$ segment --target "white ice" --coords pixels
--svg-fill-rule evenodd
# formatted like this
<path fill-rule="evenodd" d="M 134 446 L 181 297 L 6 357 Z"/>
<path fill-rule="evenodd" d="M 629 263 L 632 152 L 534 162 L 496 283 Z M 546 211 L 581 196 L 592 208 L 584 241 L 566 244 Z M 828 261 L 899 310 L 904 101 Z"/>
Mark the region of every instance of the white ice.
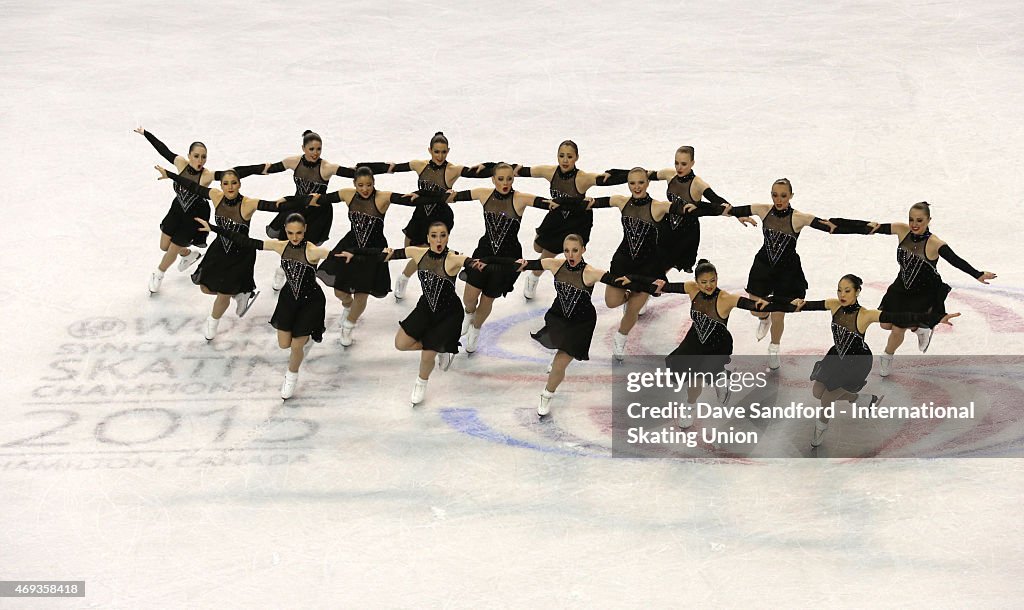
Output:
<path fill-rule="evenodd" d="M 595 294 L 600 316 L 590 362 L 572 364 L 545 426 L 533 416 L 549 356 L 529 338 L 554 294 L 547 277 L 532 304 L 516 293 L 498 302 L 477 354 L 432 377 L 423 407 L 409 409 L 417 355 L 394 351 L 391 339 L 420 289 L 411 282 L 409 301 L 372 300 L 347 352 L 337 345 L 338 301 L 329 300 L 328 335 L 301 371 L 297 395 L 283 407 L 277 393 L 286 364 L 269 324 L 274 256 L 260 255 L 256 276 L 264 293 L 243 321 L 227 313 L 216 341 L 207 346 L 200 328 L 213 302 L 172 267 L 158 296 L 149 297 L 145 283 L 160 257 L 157 225 L 172 195 L 151 167 L 163 161 L 132 128 L 144 125 L 180 154 L 195 139 L 208 144 L 212 169 L 297 155 L 303 129 L 319 131 L 328 161 L 424 159 L 429 136 L 441 129 L 450 138 L 453 163 L 504 160 L 532 165 L 553 163 L 558 142 L 569 137 L 580 145 L 580 168 L 670 167 L 676 146 L 697 146 L 696 172 L 734 203 L 767 202 L 772 181 L 785 175 L 795 185 L 794 207 L 824 215 L 900 222 L 913 201 L 933 202 L 933 230 L 976 266 L 1000 274 L 988 287 L 940 262 L 959 321 L 935 338 L 929 354 L 1022 354 L 1024 285 L 1016 223 L 1021 191 L 1022 9 L 1017 2 L 769 2 L 645 3 L 634 8 L 600 0 L 581 4 L 457 2 L 249 3 L 3 2 L 0 17 L 0 195 L 8 220 L 2 252 L 4 418 L 0 422 L 0 579 L 87 581 L 86 598 L 0 603 L 2 607 L 235 608 L 272 607 L 625 607 L 656 606 L 1013 607 L 1022 598 L 1022 468 L 1016 459 L 684 461 L 608 459 L 610 344 L 618 316 Z M 799 242 L 813 297 L 829 297 L 843 272 L 866 278 L 863 303 L 875 305 L 896 273 L 893 237 L 830 237 L 810 230 Z M 717 264 L 724 288 L 741 290 L 761 233 L 729 219 L 706 219 L 701 254 Z M 661 297 L 630 337 L 630 353 L 667 353 L 688 326 L 685 298 Z M 783 354 L 822 354 L 831 343 L 823 314 L 788 319 Z M 600 212 L 588 260 L 604 267 L 622 235 L 616 213 Z M 484 229 L 479 207 L 459 207 L 452 247 L 470 252 Z M 267 198 L 291 193 L 290 173 L 245 179 L 242 191 Z M 764 354 L 749 316 L 736 314 L 731 324 L 737 353 Z M 907 341 L 887 382 L 872 374 L 873 388 L 900 382 L 915 347 Z M 382 190 L 414 189 L 412 173 L 379 178 Z M 388 213 L 387 234 L 398 245 L 408 209 Z M 542 214 L 528 210 L 520 237 L 526 245 Z M 543 194 L 543 180 L 517 179 L 517 190 Z M 877 327 L 867 337 L 877 354 L 886 338 Z M 348 228 L 340 207 L 331 242 Z M 462 179 L 459 189 L 489 184 Z M 611 186 L 591 194 L 626 193 Z"/>

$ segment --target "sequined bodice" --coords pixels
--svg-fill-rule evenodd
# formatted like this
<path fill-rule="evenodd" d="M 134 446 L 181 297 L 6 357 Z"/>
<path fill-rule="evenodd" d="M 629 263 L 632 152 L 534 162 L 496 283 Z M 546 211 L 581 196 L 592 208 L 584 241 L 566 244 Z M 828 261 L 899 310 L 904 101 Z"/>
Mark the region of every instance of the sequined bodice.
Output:
<path fill-rule="evenodd" d="M 651 200 L 649 196 L 639 200 L 630 197 L 629 202 L 623 207 L 621 220 L 624 234 L 624 240 L 622 245 L 627 247 L 632 259 L 643 259 L 655 254 L 658 241 L 658 231 L 651 212 Z"/>
<path fill-rule="evenodd" d="M 200 201 L 202 197 L 188 190 L 183 186 L 176 182 L 172 184 L 176 195 L 175 200 L 184 212 L 188 212 L 191 207 Z M 199 185 L 202 175 L 202 170 L 197 172 L 192 170 L 191 166 L 186 166 L 180 174 L 180 176 Z"/>
<path fill-rule="evenodd" d="M 455 288 L 456 276 L 448 275 L 445 264 L 450 251 L 446 250 L 439 255 L 430 250 L 420 260 L 417 267 L 417 274 L 421 284 L 423 296 L 431 310 L 436 312 L 443 308 L 459 301 Z"/>
<path fill-rule="evenodd" d="M 762 224 L 764 243 L 761 250 L 767 257 L 771 265 L 775 265 L 786 255 L 792 256 L 795 252 L 795 248 L 799 233 L 794 230 L 792 222 L 793 212 L 792 207 L 783 215 L 778 215 L 773 208 L 763 219 Z"/>
<path fill-rule="evenodd" d="M 720 316 L 717 307 L 721 290 L 717 289 L 711 295 L 707 295 L 703 292 L 698 292 L 691 301 L 690 316 L 693 323 L 692 327 L 696 332 L 700 343 L 706 343 L 713 333 L 719 329 L 725 329 L 728 319 Z"/>
<path fill-rule="evenodd" d="M 317 289 L 315 275 L 316 267 L 309 262 L 306 256 L 306 247 L 308 242 L 304 240 L 297 246 L 287 243 L 281 257 L 281 266 L 285 272 L 288 286 L 296 300 L 308 298 L 311 291 Z"/>
<path fill-rule="evenodd" d="M 380 212 L 376 204 L 376 191 L 372 191 L 369 197 L 365 198 L 356 193 L 348 207 L 348 216 L 358 247 L 363 248 L 372 245 L 382 244 L 386 241 L 383 235 L 384 219 L 385 215 Z"/>
<path fill-rule="evenodd" d="M 897 248 L 897 259 L 900 269 L 900 278 L 905 288 L 910 289 L 923 286 L 927 280 L 934 280 L 939 278 L 937 270 L 937 260 L 929 260 L 926 255 L 926 246 L 931 234 L 927 232 L 923 235 L 916 238 L 911 232 L 901 241 Z"/>
<path fill-rule="evenodd" d="M 521 219 L 515 208 L 514 201 L 514 190 L 505 196 L 500 196 L 495 189 L 483 204 L 486 238 L 495 254 L 503 253 L 507 242 L 517 242 Z"/>
<path fill-rule="evenodd" d="M 324 180 L 321 174 L 321 168 L 322 158 L 313 163 L 308 163 L 304 157 L 300 157 L 298 164 L 293 173 L 293 178 L 296 188 L 296 194 L 300 195 L 316 193 L 323 194 L 327 193 L 327 181 Z"/>
<path fill-rule="evenodd" d="M 673 203 L 680 202 L 684 204 L 691 203 L 695 204 L 698 202 L 693 199 L 691 192 L 692 183 L 694 176 L 692 170 L 688 175 L 683 177 L 675 176 L 669 182 L 667 188 L 667 197 L 669 202 Z M 677 214 L 669 212 L 663 220 L 668 222 L 673 230 L 677 229 L 681 224 L 697 223 L 697 217 L 690 215 Z"/>
<path fill-rule="evenodd" d="M 244 198 L 240 194 L 233 200 L 223 198 L 217 206 L 215 212 L 215 219 L 218 226 L 226 228 L 230 231 L 247 235 L 249 234 L 249 229 L 250 221 L 245 219 L 241 213 L 241 205 Z M 219 235 L 219 241 L 225 252 L 231 252 L 236 246 L 233 241 L 223 235 Z"/>
<path fill-rule="evenodd" d="M 860 354 L 871 353 L 864 339 L 864 334 L 859 331 L 857 321 L 860 308 L 859 303 L 838 308 L 832 318 L 831 327 L 836 351 L 841 358 L 849 354 Z"/>
<path fill-rule="evenodd" d="M 587 286 L 583 279 L 583 272 L 587 265 L 585 262 L 581 262 L 575 267 L 570 267 L 567 261 L 554 273 L 554 285 L 557 296 L 556 303 L 560 308 L 564 317 L 571 318 L 585 311 L 594 309 L 591 299 L 593 291 L 593 286 Z"/>

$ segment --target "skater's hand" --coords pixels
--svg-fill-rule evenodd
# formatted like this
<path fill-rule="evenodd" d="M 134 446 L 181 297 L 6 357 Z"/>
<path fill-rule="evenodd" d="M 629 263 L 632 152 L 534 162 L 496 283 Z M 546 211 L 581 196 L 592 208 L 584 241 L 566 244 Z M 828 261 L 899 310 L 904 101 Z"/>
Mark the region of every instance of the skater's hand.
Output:
<path fill-rule="evenodd" d="M 417 193 L 409 193 L 404 195 L 404 199 L 405 198 L 409 199 L 411 203 L 420 197 Z"/>
<path fill-rule="evenodd" d="M 837 227 L 836 225 L 829 220 L 825 219 L 821 219 L 822 224 L 823 224 L 828 227 L 829 227 L 829 233 L 832 234 L 836 231 Z"/>
<path fill-rule="evenodd" d="M 939 323 L 948 325 L 952 326 L 952 324 L 949 320 L 956 317 L 959 317 L 962 313 L 956 312 L 954 313 L 948 313 L 942 317 Z"/>
<path fill-rule="evenodd" d="M 871 230 L 868 234 L 869 235 L 874 234 L 877 230 L 879 228 L 880 224 L 876 222 L 868 222 L 867 225 Z"/>
<path fill-rule="evenodd" d="M 765 307 L 770 303 L 766 300 L 758 297 L 750 297 L 750 300 L 755 303 L 759 311 Z"/>
<path fill-rule="evenodd" d="M 478 271 L 483 271 L 487 264 L 482 261 L 478 259 L 472 259 L 471 264 L 472 268 Z"/>
<path fill-rule="evenodd" d="M 732 204 L 728 203 L 724 203 L 726 204 L 723 204 L 723 211 L 722 215 L 728 216 L 733 208 Z"/>
<path fill-rule="evenodd" d="M 737 219 L 741 224 L 746 225 L 750 225 L 756 227 L 758 226 L 757 220 L 753 217 L 746 216 L 748 217 L 738 217 Z"/>
<path fill-rule="evenodd" d="M 800 312 L 802 308 L 806 302 L 804 299 L 800 299 L 799 298 L 791 300 L 791 304 L 796 307 L 796 312 Z"/>
<path fill-rule="evenodd" d="M 622 276 L 620 277 L 615 279 L 615 282 L 623 286 L 628 286 L 631 282 L 631 280 L 626 276 Z"/>
<path fill-rule="evenodd" d="M 167 170 L 166 169 L 158 165 L 154 166 L 154 168 L 159 172 L 160 176 L 158 180 L 168 179 Z"/>
<path fill-rule="evenodd" d="M 390 261 L 392 256 L 393 256 L 394 250 L 393 248 L 387 247 L 381 252 L 385 254 L 384 262 L 386 262 Z"/>
<path fill-rule="evenodd" d="M 338 257 L 345 259 L 345 263 L 350 263 L 354 255 L 350 252 L 346 251 L 341 251 L 343 252 L 338 253 L 333 256 Z"/>
<path fill-rule="evenodd" d="M 200 232 L 210 232 L 211 230 L 208 221 L 204 219 L 199 217 L 195 217 L 194 219 L 200 226 Z"/>
<path fill-rule="evenodd" d="M 696 205 L 692 203 L 688 203 L 683 206 L 682 210 L 684 214 L 689 213 L 697 209 Z"/>
<path fill-rule="evenodd" d="M 481 170 L 485 168 L 486 167 L 482 164 L 484 163 L 480 163 L 476 165 L 471 167 L 477 175 L 479 175 Z"/>
<path fill-rule="evenodd" d="M 660 279 L 656 279 L 653 283 L 656 287 L 656 291 L 654 292 L 654 296 L 658 296 L 662 294 L 662 290 L 666 284 L 666 280 Z"/>
<path fill-rule="evenodd" d="M 145 131 L 143 127 L 139 127 L 133 130 L 134 132 L 144 136 L 145 135 Z"/>
<path fill-rule="evenodd" d="M 984 284 L 989 284 L 988 280 L 997 278 L 996 274 L 989 272 L 983 272 L 981 276 L 976 279 L 980 282 Z"/>
<path fill-rule="evenodd" d="M 391 174 L 393 175 L 396 164 L 393 162 L 388 162 L 388 169 L 386 173 Z"/>
<path fill-rule="evenodd" d="M 318 201 L 321 195 L 321 194 L 317 193 L 309 194 L 309 200 L 307 204 L 308 207 L 320 207 Z"/>
<path fill-rule="evenodd" d="M 516 260 L 516 263 L 518 266 L 517 272 L 521 272 L 525 271 L 526 266 L 528 262 L 526 259 L 521 258 Z"/>
<path fill-rule="evenodd" d="M 593 204 L 595 203 L 595 199 L 592 197 L 584 197 L 584 202 L 586 205 L 586 209 L 589 210 L 591 209 Z"/>

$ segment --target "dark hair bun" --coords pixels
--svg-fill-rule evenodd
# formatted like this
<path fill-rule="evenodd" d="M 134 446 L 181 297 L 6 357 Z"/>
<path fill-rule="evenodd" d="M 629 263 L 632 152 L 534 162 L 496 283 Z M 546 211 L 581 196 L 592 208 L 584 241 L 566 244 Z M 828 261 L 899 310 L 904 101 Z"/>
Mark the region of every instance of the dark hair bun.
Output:
<path fill-rule="evenodd" d="M 311 130 L 306 129 L 302 134 L 303 137 L 312 133 L 315 133 Z"/>
<path fill-rule="evenodd" d="M 698 260 L 697 264 L 699 265 L 711 262 L 707 259 L 701 258 L 703 259 Z"/>
<path fill-rule="evenodd" d="M 443 136 L 445 134 L 441 131 L 435 132 L 435 136 L 439 135 Z"/>

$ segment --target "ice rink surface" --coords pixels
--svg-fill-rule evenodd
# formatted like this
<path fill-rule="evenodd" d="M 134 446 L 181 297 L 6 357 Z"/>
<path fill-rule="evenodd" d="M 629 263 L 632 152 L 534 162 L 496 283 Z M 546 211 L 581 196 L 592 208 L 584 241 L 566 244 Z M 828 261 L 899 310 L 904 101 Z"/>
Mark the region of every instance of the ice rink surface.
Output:
<path fill-rule="evenodd" d="M 181 155 L 194 139 L 207 143 L 211 170 L 299 154 L 303 129 L 323 135 L 325 159 L 348 166 L 359 160 L 423 160 L 432 133 L 444 130 L 455 164 L 499 160 L 552 165 L 561 139 L 580 144 L 579 168 L 670 167 L 678 145 L 696 146 L 696 172 L 733 203 L 769 202 L 772 180 L 785 176 L 794 184 L 793 207 L 821 215 L 898 222 L 916 200 L 933 203 L 932 230 L 975 266 L 1000 275 L 985 287 L 941 261 L 957 326 L 937 334 L 928 354 L 1024 354 L 1024 284 L 1016 219 L 1021 194 L 1022 10 L 1017 2 L 663 3 L 631 8 L 600 1 L 585 3 L 242 3 L 2 2 L 0 14 L 0 185 L 10 221 L 2 247 L 4 417 L 0 421 L 0 580 L 85 579 L 85 599 L 0 601 L 0 607 L 223 608 L 281 607 L 638 607 L 642 606 L 1013 607 L 1024 595 L 1023 472 L 1018 459 L 852 460 L 735 460 L 713 454 L 693 461 L 609 459 L 611 337 L 619 318 L 595 291 L 600 317 L 589 362 L 571 365 L 548 422 L 537 423 L 535 409 L 549 355 L 530 339 L 555 293 L 547 276 L 530 304 L 517 292 L 497 302 L 476 355 L 431 378 L 426 402 L 414 411 L 408 404 L 418 356 L 393 350 L 394 332 L 420 292 L 413 281 L 408 301 L 372 300 L 347 352 L 337 344 L 340 304 L 329 297 L 328 334 L 303 367 L 296 396 L 284 406 L 277 395 L 287 360 L 267 322 L 276 301 L 269 285 L 277 257 L 261 253 L 256 276 L 263 294 L 243 320 L 229 311 L 211 345 L 201 335 L 212 301 L 172 267 L 154 298 L 145 286 L 160 257 L 158 225 L 173 195 L 151 167 L 164 162 L 132 128 L 143 125 Z M 844 272 L 866 278 L 861 302 L 874 307 L 897 272 L 894 237 L 833 236 L 809 230 L 799 243 L 813 298 L 828 298 Z M 723 288 L 741 290 L 761 235 L 733 219 L 705 219 L 701 255 L 717 264 Z M 663 354 L 673 349 L 689 325 L 686 299 L 672 295 L 658 299 L 630 337 L 630 354 Z M 784 355 L 823 353 L 832 344 L 825 315 L 790 316 L 782 345 Z M 598 212 L 589 261 L 604 268 L 622 235 L 617 212 Z M 471 252 L 484 228 L 478 206 L 458 207 L 452 248 Z M 730 324 L 738 354 L 764 354 L 752 317 L 737 313 Z M 244 179 L 242 193 L 267 199 L 292 193 L 291 175 Z M 916 347 L 906 342 L 887 381 L 872 373 L 869 389 L 901 383 Z M 410 211 L 392 208 L 385 232 L 396 246 Z M 383 190 L 413 190 L 413 173 L 378 178 Z M 520 239 L 527 245 L 542 213 L 527 210 Z M 516 190 L 544 195 L 544 180 L 519 178 Z M 886 337 L 876 326 L 867 337 L 877 355 Z M 349 228 L 339 206 L 331 243 Z M 488 186 L 488 181 L 462 179 L 456 188 Z M 593 189 L 595 195 L 628 192 L 621 186 Z M 785 371 L 780 374 L 807 384 L 805 371 Z"/>

